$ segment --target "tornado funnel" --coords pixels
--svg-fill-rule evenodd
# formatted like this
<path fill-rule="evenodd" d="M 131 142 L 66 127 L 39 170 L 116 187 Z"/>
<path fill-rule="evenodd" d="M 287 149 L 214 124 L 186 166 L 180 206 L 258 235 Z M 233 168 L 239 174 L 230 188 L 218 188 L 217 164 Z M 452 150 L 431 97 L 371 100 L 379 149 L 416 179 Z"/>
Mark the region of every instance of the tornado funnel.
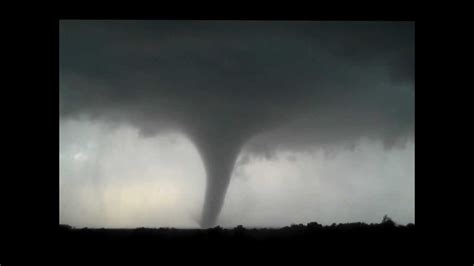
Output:
<path fill-rule="evenodd" d="M 199 152 L 206 170 L 206 188 L 204 202 L 200 224 L 201 228 L 207 228 L 215 226 L 220 212 L 224 203 L 225 197 L 227 190 L 237 157 L 241 149 L 242 142 L 235 136 L 231 136 L 222 132 L 217 131 L 212 133 L 207 133 L 193 134 L 191 138 L 195 144 Z"/>

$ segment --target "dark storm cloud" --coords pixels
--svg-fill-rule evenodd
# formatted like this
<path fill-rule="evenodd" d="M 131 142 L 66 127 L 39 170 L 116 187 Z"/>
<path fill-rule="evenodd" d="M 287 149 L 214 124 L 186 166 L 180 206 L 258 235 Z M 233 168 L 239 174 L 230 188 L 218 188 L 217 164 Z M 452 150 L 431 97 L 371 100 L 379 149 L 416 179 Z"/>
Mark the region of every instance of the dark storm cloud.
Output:
<path fill-rule="evenodd" d="M 293 115 L 313 113 L 325 115 L 330 121 L 336 118 L 382 126 L 383 122 L 410 123 L 413 99 L 413 94 L 404 88 L 393 88 L 394 83 L 407 83 L 412 87 L 413 57 L 413 27 L 412 23 L 340 22 L 277 22 L 145 21 L 117 22 L 107 21 L 62 21 L 61 26 L 60 64 L 61 68 L 61 110 L 63 115 L 87 112 L 116 117 L 118 113 L 134 117 L 133 121 L 147 133 L 157 129 L 152 124 L 158 123 L 156 117 L 193 128 L 222 126 L 251 134 L 262 128 L 265 123 L 276 124 Z"/>
<path fill-rule="evenodd" d="M 84 114 L 102 120 L 128 123 L 139 128 L 143 136 L 152 136 L 163 130 L 177 129 L 186 133 L 198 147 L 209 175 L 230 175 L 236 157 L 245 143 L 250 151 L 267 153 L 276 148 L 299 149 L 314 145 L 328 145 L 336 143 L 349 143 L 360 137 L 380 138 L 390 145 L 397 139 L 412 135 L 414 122 L 414 24 L 410 22 L 288 22 L 220 21 L 61 21 L 60 28 L 60 109 L 62 120 Z M 222 197 L 229 181 L 215 177 L 217 181 L 209 182 L 223 188 L 216 194 L 208 197 Z M 218 212 L 222 203 L 209 208 Z"/>

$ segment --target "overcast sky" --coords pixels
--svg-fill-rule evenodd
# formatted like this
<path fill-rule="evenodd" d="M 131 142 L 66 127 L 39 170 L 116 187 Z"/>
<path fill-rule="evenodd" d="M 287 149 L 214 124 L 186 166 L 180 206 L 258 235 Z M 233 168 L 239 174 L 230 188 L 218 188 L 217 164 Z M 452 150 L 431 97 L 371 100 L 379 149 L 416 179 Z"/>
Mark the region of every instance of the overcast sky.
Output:
<path fill-rule="evenodd" d="M 414 222 L 414 23 L 406 22 L 165 21 L 61 21 L 60 26 L 60 222 L 81 227 L 168 227 L 231 226 L 280 226 L 315 221 L 325 224 L 344 222 L 380 222 L 385 213 L 401 224 Z"/>

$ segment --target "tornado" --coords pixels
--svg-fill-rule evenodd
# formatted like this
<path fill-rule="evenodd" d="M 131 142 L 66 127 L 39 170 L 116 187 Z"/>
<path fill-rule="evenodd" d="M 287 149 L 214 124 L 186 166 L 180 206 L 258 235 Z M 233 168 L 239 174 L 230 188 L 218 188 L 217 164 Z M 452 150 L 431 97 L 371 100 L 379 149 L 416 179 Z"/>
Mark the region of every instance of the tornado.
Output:
<path fill-rule="evenodd" d="M 235 162 L 238 152 L 237 147 L 233 147 L 233 149 L 219 149 L 215 151 L 213 146 L 208 147 L 201 147 L 200 150 L 203 162 L 205 166 L 207 176 L 206 181 L 206 187 L 205 196 L 201 219 L 200 224 L 202 228 L 207 228 L 215 226 L 217 221 L 217 218 L 223 206 L 227 189 L 229 185 Z"/>
<path fill-rule="evenodd" d="M 217 129 L 215 128 L 210 129 L 195 131 L 189 136 L 194 143 L 201 157 L 206 173 L 206 184 L 203 208 L 200 221 L 199 221 L 201 228 L 208 228 L 216 226 L 219 214 L 224 204 L 226 193 L 229 185 L 236 160 L 241 150 L 245 137 L 229 131 L 227 128 L 221 127 Z"/>

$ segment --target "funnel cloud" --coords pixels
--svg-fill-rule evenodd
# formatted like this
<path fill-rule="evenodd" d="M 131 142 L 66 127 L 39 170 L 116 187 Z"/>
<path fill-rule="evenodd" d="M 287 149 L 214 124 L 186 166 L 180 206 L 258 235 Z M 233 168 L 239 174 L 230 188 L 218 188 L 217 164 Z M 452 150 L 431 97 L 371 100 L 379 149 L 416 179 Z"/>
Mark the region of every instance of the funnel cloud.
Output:
<path fill-rule="evenodd" d="M 140 138 L 152 138 L 171 132 L 179 132 L 185 135 L 195 146 L 204 165 L 206 176 L 206 187 L 199 225 L 204 228 L 216 226 L 239 157 L 243 151 L 254 156 L 267 158 L 278 151 L 303 152 L 319 147 L 329 150 L 335 147 L 351 148 L 363 138 L 382 142 L 387 150 L 414 139 L 414 22 L 229 21 L 166 21 L 62 20 L 60 26 L 60 122 L 84 119 L 104 123 L 111 126 L 126 125 L 137 129 Z"/>

